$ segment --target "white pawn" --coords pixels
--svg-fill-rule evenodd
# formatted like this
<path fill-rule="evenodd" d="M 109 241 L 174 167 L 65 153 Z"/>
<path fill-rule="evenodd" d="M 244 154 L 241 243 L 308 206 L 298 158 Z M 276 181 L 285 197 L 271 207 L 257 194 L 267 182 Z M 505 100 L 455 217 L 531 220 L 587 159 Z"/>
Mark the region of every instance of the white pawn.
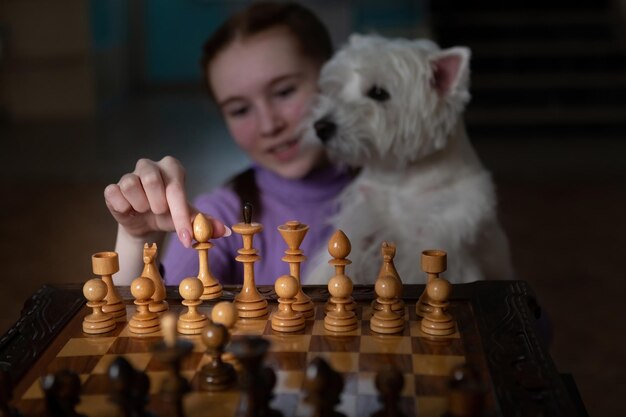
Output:
<path fill-rule="evenodd" d="M 377 303 L 381 308 L 381 310 L 375 310 L 370 322 L 370 329 L 376 333 L 387 334 L 392 334 L 402 332 L 405 323 L 403 317 L 392 309 L 393 305 L 398 301 L 398 295 L 402 289 L 401 284 L 394 275 L 384 275 L 377 280 L 375 286 L 375 292 L 377 296 Z"/>
<path fill-rule="evenodd" d="M 163 335 L 163 339 L 165 347 L 169 349 L 174 349 L 177 344 L 177 339 L 176 328 L 177 318 L 175 313 L 171 312 L 167 312 L 160 317 L 160 324 Z"/>
<path fill-rule="evenodd" d="M 214 306 L 211 312 L 211 321 L 216 324 L 220 324 L 226 327 L 226 328 L 231 334 L 238 320 L 238 312 L 234 303 L 227 301 L 221 301 Z M 236 362 L 233 354 L 228 351 L 222 352 L 222 361 L 232 363 Z"/>
<path fill-rule="evenodd" d="M 237 310 L 235 306 L 232 302 L 226 301 L 221 301 L 214 306 L 211 312 L 211 320 L 215 323 L 221 324 L 225 326 L 231 332 L 238 320 L 238 315 Z"/>
<path fill-rule="evenodd" d="M 160 323 L 158 314 L 149 311 L 149 305 L 152 301 L 152 296 L 156 290 L 153 282 L 150 278 L 144 277 L 139 277 L 131 282 L 131 293 L 135 299 L 134 303 L 137 307 L 136 312 L 129 321 L 129 331 L 136 334 L 148 334 L 160 331 Z"/>
<path fill-rule="evenodd" d="M 351 296 L 353 288 L 353 284 L 349 277 L 343 274 L 339 274 L 332 277 L 329 281 L 328 286 L 328 290 L 331 295 L 328 305 L 324 322 L 325 329 L 332 332 L 348 332 L 358 328 L 358 321 L 354 311 L 347 308 L 354 302 Z"/>
<path fill-rule="evenodd" d="M 200 334 L 209 321 L 206 315 L 198 312 L 197 308 L 202 302 L 200 298 L 203 294 L 204 288 L 203 282 L 199 279 L 194 277 L 189 277 L 182 280 L 179 285 L 179 292 L 183 299 L 182 304 L 188 307 L 187 312 L 180 315 L 177 325 L 177 329 L 179 333 L 189 335 Z"/>
<path fill-rule="evenodd" d="M 98 278 L 87 280 L 83 287 L 83 294 L 88 301 L 87 306 L 93 309 L 93 312 L 85 317 L 83 321 L 83 332 L 89 334 L 101 334 L 109 332 L 115 329 L 116 325 L 115 319 L 110 315 L 102 311 L 102 307 L 107 303 L 105 299 L 107 292 L 107 286 L 105 282 Z"/>
<path fill-rule="evenodd" d="M 296 296 L 300 289 L 299 281 L 294 277 L 290 275 L 282 275 L 275 281 L 275 291 L 278 296 L 278 311 L 272 314 L 271 321 L 272 329 L 279 332 L 295 332 L 304 329 L 305 325 L 305 320 L 302 313 L 293 310 L 292 305 L 296 300 Z"/>
<path fill-rule="evenodd" d="M 427 284 L 426 289 L 429 304 L 433 310 L 425 314 L 421 323 L 421 329 L 424 333 L 435 336 L 444 336 L 453 334 L 455 331 L 455 323 L 452 317 L 445 311 L 449 305 L 449 300 L 452 290 L 452 285 L 445 278 L 434 278 Z"/>

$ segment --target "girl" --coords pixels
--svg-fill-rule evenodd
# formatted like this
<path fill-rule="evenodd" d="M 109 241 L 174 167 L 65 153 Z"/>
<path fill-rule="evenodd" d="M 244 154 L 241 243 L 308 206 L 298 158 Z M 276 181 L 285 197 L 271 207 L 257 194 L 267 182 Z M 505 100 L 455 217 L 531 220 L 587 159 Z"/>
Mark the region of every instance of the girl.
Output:
<path fill-rule="evenodd" d="M 211 215 L 214 228 L 214 238 L 231 236 L 227 226 L 241 221 L 242 202 L 251 201 L 255 209 L 255 219 L 266 229 L 255 237 L 254 244 L 263 259 L 255 265 L 256 284 L 271 284 L 279 276 L 288 272 L 288 266 L 281 261 L 286 245 L 275 228 L 288 220 L 297 220 L 311 227 L 301 247 L 305 254 L 312 254 L 326 243 L 331 233 L 324 221 L 335 212 L 334 199 L 350 180 L 350 175 L 329 163 L 320 144 L 304 142 L 300 126 L 317 91 L 317 79 L 322 65 L 332 55 L 332 44 L 327 30 L 313 13 L 299 5 L 290 3 L 255 3 L 225 22 L 205 43 L 202 63 L 209 92 L 221 111 L 233 139 L 252 161 L 252 166 L 225 185 L 188 203 L 184 188 L 185 170 L 175 158 L 168 156 L 159 161 L 139 160 L 134 171 L 105 189 L 106 204 L 119 226 L 116 247 L 120 257 L 120 271 L 116 276 L 117 285 L 128 285 L 141 271 L 143 265 L 141 251 L 145 242 L 162 242 L 165 233 L 175 231 L 179 239 L 172 239 L 162 260 L 163 275 L 168 285 L 178 284 L 186 276 L 196 276 L 198 271 L 197 252 L 190 248 L 193 215 L 199 211 Z M 242 243 L 238 236 L 218 240 L 210 253 L 210 265 L 214 275 L 227 284 L 242 283 L 242 265 L 234 260 Z M 305 262 L 302 276 L 306 282 L 307 266 Z"/>

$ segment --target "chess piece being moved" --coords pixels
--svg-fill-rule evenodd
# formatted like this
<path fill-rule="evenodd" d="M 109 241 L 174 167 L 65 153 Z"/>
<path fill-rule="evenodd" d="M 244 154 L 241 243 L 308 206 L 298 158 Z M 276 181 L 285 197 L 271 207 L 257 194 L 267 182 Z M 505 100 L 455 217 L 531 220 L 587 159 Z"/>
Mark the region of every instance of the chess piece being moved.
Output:
<path fill-rule="evenodd" d="M 85 417 L 84 415 L 77 412 L 75 407 L 80 403 L 81 387 L 80 377 L 75 372 L 68 370 L 62 370 L 56 373 L 44 376 L 41 380 L 41 386 L 45 395 L 46 405 L 46 415 L 53 417 Z"/>
<path fill-rule="evenodd" d="M 292 306 L 293 310 L 302 313 L 305 319 L 314 317 L 314 305 L 310 298 L 302 290 L 300 272 L 300 265 L 306 259 L 300 246 L 309 228 L 308 226 L 299 222 L 295 221 L 289 221 L 282 225 L 278 226 L 280 234 L 287 244 L 288 248 L 285 252 L 285 256 L 281 260 L 289 264 L 289 275 L 295 277 L 298 282 L 298 292 L 296 295 L 295 300 Z"/>
<path fill-rule="evenodd" d="M 149 278 L 152 280 L 155 287 L 155 291 L 152 297 L 152 301 L 149 306 L 149 310 L 152 312 L 161 313 L 168 310 L 168 304 L 165 300 L 166 296 L 165 284 L 163 279 L 156 264 L 157 250 L 157 244 L 148 245 L 146 242 L 143 249 L 143 257 L 144 267 L 141 276 Z"/>
<path fill-rule="evenodd" d="M 100 279 L 94 278 L 87 281 L 83 287 L 83 294 L 88 301 L 87 306 L 93 309 L 92 313 L 87 315 L 83 320 L 82 328 L 84 333 L 96 335 L 110 332 L 116 328 L 116 321 L 108 314 L 103 312 L 102 308 L 106 303 L 105 299 L 106 295 L 107 287 L 105 283 Z"/>
<path fill-rule="evenodd" d="M 377 296 L 377 303 L 381 306 L 381 310 L 373 310 L 373 315 L 370 321 L 370 327 L 373 332 L 384 334 L 392 334 L 402 332 L 405 323 L 403 316 L 392 310 L 392 306 L 397 302 L 398 297 L 401 293 L 401 285 L 396 278 L 391 275 L 386 275 L 377 280 L 375 286 L 375 292 Z"/>
<path fill-rule="evenodd" d="M 303 389 L 305 393 L 304 401 L 312 406 L 313 410 L 312 415 L 318 417 L 345 417 L 345 415 L 336 411 L 335 408 L 340 402 L 340 396 L 343 389 L 343 380 L 341 374 L 333 370 L 327 362 L 323 358 L 318 356 L 313 359 L 306 368 L 305 379 L 303 385 Z"/>
<path fill-rule="evenodd" d="M 261 259 L 253 245 L 253 236 L 263 230 L 262 224 L 252 222 L 252 208 L 251 204 L 245 203 L 243 212 L 244 222 L 233 225 L 232 230 L 242 236 L 243 243 L 243 247 L 238 250 L 238 255 L 235 260 L 243 263 L 244 270 L 243 285 L 241 292 L 235 296 L 234 302 L 240 318 L 259 318 L 268 315 L 268 305 L 267 301 L 258 291 L 256 287 L 254 273 L 254 263 Z"/>
<path fill-rule="evenodd" d="M 292 310 L 300 287 L 299 282 L 296 278 L 290 275 L 284 275 L 276 279 L 275 284 L 275 291 L 278 296 L 278 310 L 272 314 L 271 321 L 271 326 L 273 330 L 280 332 L 289 333 L 299 331 L 305 328 L 305 320 L 302 313 Z"/>
<path fill-rule="evenodd" d="M 103 312 L 109 314 L 117 321 L 126 321 L 126 310 L 121 297 L 119 295 L 113 282 L 112 275 L 119 271 L 119 261 L 117 252 L 100 252 L 92 255 L 92 269 L 94 274 L 99 275 L 107 287 L 107 291 L 105 299 L 107 303 L 102 308 Z"/>
<path fill-rule="evenodd" d="M 178 317 L 177 329 L 179 333 L 189 335 L 200 334 L 209 321 L 206 315 L 198 312 L 197 307 L 203 302 L 199 299 L 203 295 L 204 287 L 202 281 L 194 277 L 189 277 L 182 280 L 179 285 L 179 292 L 184 301 L 180 302 L 189 309 Z"/>
<path fill-rule="evenodd" d="M 153 417 L 153 414 L 145 410 L 149 400 L 150 380 L 147 375 L 143 372 L 135 370 L 127 359 L 122 356 L 118 356 L 110 365 L 108 371 L 110 397 L 112 402 L 117 405 L 123 417 Z"/>
<path fill-rule="evenodd" d="M 336 230 L 329 240 L 328 245 L 328 251 L 332 258 L 332 259 L 327 262 L 335 268 L 335 276 L 343 275 L 347 277 L 345 271 L 347 265 L 351 264 L 351 261 L 347 257 L 351 251 L 351 244 L 348 238 L 342 230 Z M 356 310 L 356 304 L 350 294 L 347 302 L 344 309 L 351 311 Z M 325 304 L 325 311 L 328 312 L 334 308 L 332 298 Z"/>
<path fill-rule="evenodd" d="M 211 361 L 203 366 L 200 371 L 200 388 L 209 391 L 222 391 L 232 386 L 236 380 L 236 373 L 232 365 L 223 361 L 222 356 L 225 347 L 229 341 L 229 333 L 227 329 L 224 325 L 210 322 L 203 330 L 201 336 L 203 344 L 206 346 L 206 352 Z"/>
<path fill-rule="evenodd" d="M 159 323 L 159 318 L 158 314 L 149 311 L 149 305 L 152 300 L 151 297 L 154 292 L 154 284 L 149 278 L 143 277 L 137 277 L 131 284 L 131 293 L 135 299 L 136 311 L 128 323 L 129 331 L 136 334 L 148 334 L 158 332 L 160 328 Z"/>
<path fill-rule="evenodd" d="M 379 393 L 379 398 L 383 405 L 382 409 L 372 414 L 371 417 L 403 417 L 407 416 L 400 410 L 400 398 L 402 390 L 404 386 L 404 378 L 402 373 L 396 369 L 390 369 L 377 372 L 375 379 L 375 385 Z"/>
<path fill-rule="evenodd" d="M 446 311 L 449 304 L 449 299 L 452 289 L 452 285 L 446 280 L 442 278 L 436 278 L 427 284 L 426 288 L 429 304 L 433 310 L 424 315 L 421 322 L 421 329 L 424 333 L 435 336 L 445 336 L 455 333 L 455 324 L 453 319 Z"/>
<path fill-rule="evenodd" d="M 192 246 L 197 250 L 199 258 L 199 268 L 198 277 L 203 285 L 203 292 L 200 298 L 202 300 L 216 299 L 222 296 L 222 286 L 219 282 L 213 275 L 209 267 L 209 259 L 208 252 L 214 245 L 208 240 L 212 237 L 213 231 L 211 223 L 202 213 L 198 213 L 193 220 L 193 237 L 197 242 Z"/>
<path fill-rule="evenodd" d="M 381 253 L 383 260 L 377 279 L 377 280 L 388 275 L 394 277 L 398 282 L 402 289 L 402 284 L 401 279 L 396 269 L 393 261 L 396 254 L 396 246 L 385 241 L 381 245 Z M 404 314 L 404 302 L 400 294 L 392 307 L 393 310 Z M 382 306 L 375 299 L 372 303 L 372 308 L 376 310 L 382 310 Z"/>
<path fill-rule="evenodd" d="M 166 364 L 168 371 L 168 375 L 163 381 L 159 391 L 162 400 L 167 408 L 162 414 L 163 416 L 184 417 L 183 400 L 184 396 L 191 391 L 190 385 L 186 378 L 181 374 L 181 364 L 184 358 L 192 352 L 194 346 L 192 342 L 177 338 L 176 323 L 177 321 L 175 313 L 167 313 L 162 316 L 160 321 L 163 335 L 163 341 L 157 343 L 152 347 L 152 351 L 156 359 Z"/>
<path fill-rule="evenodd" d="M 9 372 L 5 370 L 0 370 L 0 417 L 22 417 L 22 414 L 16 409 L 9 405 L 12 399 L 13 394 L 13 385 L 11 377 Z"/>
<path fill-rule="evenodd" d="M 421 270 L 427 274 L 426 286 L 434 279 L 439 277 L 441 273 L 445 272 L 447 268 L 447 252 L 440 250 L 424 250 L 421 255 Z M 416 304 L 416 315 L 419 317 L 424 317 L 424 315 L 432 310 L 426 289 L 425 289 Z"/>
<path fill-rule="evenodd" d="M 353 302 L 351 295 L 353 287 L 352 281 L 344 273 L 331 278 L 328 284 L 328 290 L 331 294 L 330 303 L 331 307 L 327 309 L 326 315 L 324 319 L 324 326 L 326 330 L 339 333 L 349 332 L 358 328 L 358 320 L 354 310 L 350 310 L 346 307 Z"/>

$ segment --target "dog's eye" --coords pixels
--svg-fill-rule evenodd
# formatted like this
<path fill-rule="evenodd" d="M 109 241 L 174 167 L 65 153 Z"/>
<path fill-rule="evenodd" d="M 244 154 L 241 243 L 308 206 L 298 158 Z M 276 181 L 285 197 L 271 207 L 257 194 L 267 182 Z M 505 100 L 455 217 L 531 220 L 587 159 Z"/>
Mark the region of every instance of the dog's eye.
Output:
<path fill-rule="evenodd" d="M 374 85 L 368 90 L 367 95 L 370 98 L 376 101 L 378 101 L 382 102 L 388 100 L 390 97 L 389 93 L 384 89 L 378 86 Z"/>

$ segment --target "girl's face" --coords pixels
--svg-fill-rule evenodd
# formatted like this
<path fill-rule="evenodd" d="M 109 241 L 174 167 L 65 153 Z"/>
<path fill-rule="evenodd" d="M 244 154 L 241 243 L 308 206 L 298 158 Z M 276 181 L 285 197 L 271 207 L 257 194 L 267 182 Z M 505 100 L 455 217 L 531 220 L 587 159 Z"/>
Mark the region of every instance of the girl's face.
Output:
<path fill-rule="evenodd" d="M 302 178 L 325 157 L 321 144 L 302 143 L 300 125 L 317 91 L 317 80 L 320 68 L 318 64 L 302 55 L 294 38 L 286 28 L 277 27 L 267 30 L 246 39 L 237 39 L 218 54 L 210 63 L 207 75 L 217 103 L 225 119 L 230 132 L 236 143 L 258 164 L 286 178 Z"/>

